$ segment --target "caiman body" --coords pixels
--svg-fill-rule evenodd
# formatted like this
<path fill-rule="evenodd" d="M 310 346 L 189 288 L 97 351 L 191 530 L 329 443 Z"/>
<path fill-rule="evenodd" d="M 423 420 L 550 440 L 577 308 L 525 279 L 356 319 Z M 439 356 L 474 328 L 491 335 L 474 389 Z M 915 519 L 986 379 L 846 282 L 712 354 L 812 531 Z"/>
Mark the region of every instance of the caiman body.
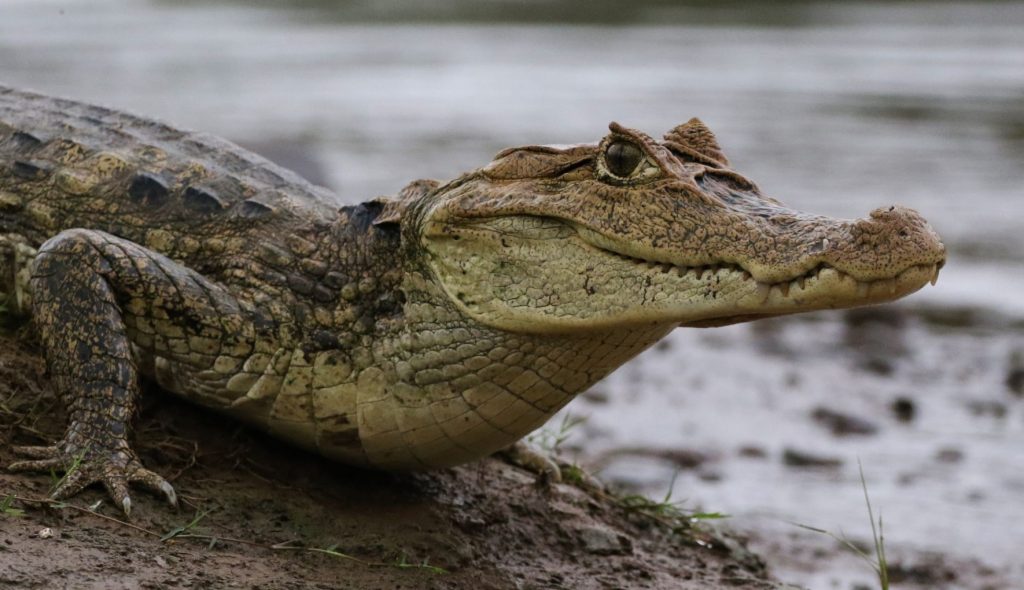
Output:
<path fill-rule="evenodd" d="M 141 372 L 176 394 L 249 422 L 297 445 L 348 463 L 387 469 L 445 468 L 503 449 L 540 425 L 573 397 L 679 325 L 711 326 L 795 312 L 882 302 L 908 294 L 936 277 L 945 252 L 936 235 L 915 212 L 898 207 L 876 210 L 867 219 L 847 221 L 803 214 L 761 195 L 753 183 L 732 170 L 710 132 L 697 119 L 676 127 L 660 141 L 614 124 L 601 143 L 564 147 L 531 146 L 503 151 L 492 163 L 445 183 L 414 181 L 396 197 L 338 209 L 331 193 L 227 142 L 107 109 L 0 87 L 0 282 L 9 310 L 31 312 L 71 421 L 65 437 L 53 447 L 26 447 L 19 469 L 75 469 L 55 493 L 65 497 L 98 480 L 128 509 L 127 483 L 136 481 L 174 497 L 169 484 L 139 463 L 128 442 Z"/>

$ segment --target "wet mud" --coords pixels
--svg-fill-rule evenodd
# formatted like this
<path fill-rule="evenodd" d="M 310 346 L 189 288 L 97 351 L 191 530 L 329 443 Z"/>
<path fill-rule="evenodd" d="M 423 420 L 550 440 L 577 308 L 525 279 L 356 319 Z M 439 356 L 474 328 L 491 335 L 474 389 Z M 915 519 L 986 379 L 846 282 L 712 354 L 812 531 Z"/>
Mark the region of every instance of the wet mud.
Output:
<path fill-rule="evenodd" d="M 615 485 L 653 496 L 671 494 L 702 510 L 730 514 L 729 525 L 744 532 L 781 579 L 810 588 L 856 590 L 880 587 L 870 565 L 835 536 L 873 554 L 872 531 L 864 494 L 867 487 L 876 519 L 882 513 L 891 583 L 901 588 L 989 590 L 1020 588 L 1024 570 L 1020 557 L 1024 531 L 1007 523 L 1022 519 L 1024 412 L 1020 390 L 1024 372 L 1024 332 L 1019 317 L 978 307 L 910 303 L 782 318 L 708 331 L 680 330 L 594 388 L 604 393 L 597 403 L 587 395 L 568 409 L 582 423 L 569 446 L 580 464 L 600 470 L 601 477 Z"/>

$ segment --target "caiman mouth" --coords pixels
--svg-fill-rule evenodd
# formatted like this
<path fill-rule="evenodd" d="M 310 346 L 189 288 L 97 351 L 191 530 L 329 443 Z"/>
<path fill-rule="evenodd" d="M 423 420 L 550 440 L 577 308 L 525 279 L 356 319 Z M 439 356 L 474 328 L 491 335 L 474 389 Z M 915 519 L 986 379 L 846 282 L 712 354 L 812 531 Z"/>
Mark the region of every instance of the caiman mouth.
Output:
<path fill-rule="evenodd" d="M 748 285 L 753 294 L 750 300 L 756 307 L 744 309 L 742 313 L 723 315 L 679 323 L 680 327 L 714 327 L 761 318 L 805 311 L 804 298 L 816 294 L 822 284 L 839 285 L 848 296 L 837 296 L 835 304 L 820 307 L 850 307 L 858 305 L 879 303 L 901 297 L 919 289 L 929 282 L 934 286 L 945 261 L 911 265 L 887 279 L 861 280 L 827 263 L 820 263 L 805 272 L 777 282 L 757 281 L 752 273 L 739 264 L 726 262 L 694 266 L 690 266 L 645 259 L 615 251 L 587 241 L 596 249 L 617 259 L 628 262 L 654 275 L 669 275 L 695 283 L 705 282 L 709 284 L 732 283 L 732 290 L 744 289 L 743 285 Z M 787 309 L 787 304 L 798 306 Z M 735 287 L 738 278 L 741 286 Z"/>
<path fill-rule="evenodd" d="M 909 272 L 917 272 L 927 271 L 931 277 L 930 283 L 935 286 L 944 261 L 933 264 L 920 264 L 910 266 L 891 278 L 866 281 L 859 280 L 826 263 L 821 263 L 809 270 L 792 278 L 777 282 L 768 282 L 756 281 L 751 273 L 738 264 L 732 263 L 719 263 L 701 266 L 685 266 L 642 259 L 610 250 L 599 246 L 593 246 L 597 249 L 621 259 L 667 274 L 672 273 L 681 278 L 691 275 L 695 280 L 703 280 L 706 273 L 713 275 L 722 270 L 741 274 L 741 279 L 755 282 L 759 293 L 767 300 L 774 288 L 784 297 L 789 297 L 791 290 L 806 290 L 808 281 L 818 279 L 822 272 L 833 271 L 841 281 L 855 281 L 859 294 L 866 296 L 872 291 L 881 290 L 888 290 L 891 295 L 896 295 L 896 286 L 900 277 Z"/>
<path fill-rule="evenodd" d="M 807 311 L 853 307 L 890 301 L 911 293 L 936 280 L 943 263 L 941 253 L 908 256 L 903 267 L 848 271 L 845 265 L 813 258 L 807 261 L 810 269 L 797 266 L 764 268 L 731 261 L 692 263 L 666 260 L 672 253 L 641 252 L 573 221 L 552 216 L 520 214 L 435 223 L 425 231 L 431 251 L 434 268 L 450 298 L 478 321 L 512 330 L 557 332 L 659 324 L 696 327 L 714 326 Z M 822 240 L 821 252 L 829 251 L 827 240 Z"/>

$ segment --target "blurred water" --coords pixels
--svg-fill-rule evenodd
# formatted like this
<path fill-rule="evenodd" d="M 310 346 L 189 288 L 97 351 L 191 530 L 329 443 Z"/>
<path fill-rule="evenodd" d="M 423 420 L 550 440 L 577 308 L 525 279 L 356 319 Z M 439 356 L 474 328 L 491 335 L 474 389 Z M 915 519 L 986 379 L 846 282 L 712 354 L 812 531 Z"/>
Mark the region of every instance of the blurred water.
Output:
<path fill-rule="evenodd" d="M 323 164 L 324 180 L 348 203 L 392 193 L 417 177 L 447 178 L 485 163 L 500 149 L 515 144 L 596 142 L 612 119 L 657 135 L 696 114 L 715 130 L 735 166 L 785 203 L 819 213 L 851 218 L 896 201 L 920 209 L 945 238 L 953 255 L 937 288 L 926 289 L 911 302 L 978 307 L 1024 317 L 1024 96 L 1024 3 L 972 3 L 763 3 L 755 10 L 738 3 L 702 6 L 652 1 L 629 13 L 613 2 L 582 16 L 565 8 L 567 3 L 534 3 L 536 14 L 508 3 L 440 3 L 451 22 L 432 17 L 419 3 L 166 3 L 123 0 L 0 0 L 0 82 L 156 115 L 182 126 L 205 130 L 275 153 L 301 145 Z M 800 489 L 772 479 L 780 492 L 759 499 L 754 486 L 758 469 L 743 469 L 750 485 L 712 487 L 711 494 L 740 493 L 722 504 L 783 503 Z M 665 384 L 655 379 L 632 400 L 655 415 Z M 684 355 L 668 364 L 647 355 L 623 374 L 656 374 L 687 359 Z M 722 332 L 743 359 L 756 357 L 746 327 Z M 956 532 L 910 523 L 903 530 L 919 543 Z M 636 444 L 675 444 L 689 436 L 681 427 L 659 440 L 635 439 Z M 992 451 L 992 465 L 1020 468 L 1008 453 Z M 573 25 L 538 23 L 550 13 L 575 16 Z M 722 387 L 755 398 L 748 384 L 723 382 Z M 613 445 L 630 441 L 630 425 L 608 437 Z M 929 350 L 924 356 L 972 349 L 965 344 Z M 998 525 L 998 512 L 974 520 L 981 528 Z M 702 346 L 703 336 L 679 335 L 681 345 Z M 508 12 L 521 22 L 507 25 L 487 17 Z M 1010 429 L 1000 443 L 1020 443 L 1020 428 Z M 828 379 L 858 379 L 856 371 L 838 371 Z M 728 355 L 701 361 L 728 368 Z M 913 447 L 911 436 L 887 442 Z M 891 503 L 898 502 L 898 490 L 885 487 Z M 629 390 L 629 384 L 612 379 L 610 387 Z M 772 419 L 753 411 L 750 421 Z M 996 536 L 991 542 L 1005 546 L 1008 538 Z M 773 374 L 771 363 L 755 365 Z"/>
<path fill-rule="evenodd" d="M 1018 3 L 798 4 L 782 10 L 798 25 L 765 27 L 742 24 L 647 26 L 584 26 L 345 22 L 347 3 L 306 3 L 304 10 L 200 3 L 181 5 L 115 0 L 88 2 L 5 0 L 0 21 L 0 78 L 8 83 L 119 106 L 245 142 L 296 141 L 314 148 L 326 166 L 328 182 L 348 203 L 394 192 L 410 179 L 425 176 L 445 178 L 485 163 L 495 151 L 513 144 L 596 141 L 611 119 L 658 134 L 696 114 L 715 129 L 735 165 L 784 203 L 849 218 L 896 201 L 921 209 L 948 241 L 954 254 L 942 287 L 924 295 L 1022 311 L 1022 298 L 1000 295 L 1024 291 L 1024 236 L 1020 222 L 1024 182 L 1024 5 Z M 689 22 L 700 10 L 670 12 L 658 4 L 662 22 Z M 383 14 L 399 14 L 393 3 Z"/>

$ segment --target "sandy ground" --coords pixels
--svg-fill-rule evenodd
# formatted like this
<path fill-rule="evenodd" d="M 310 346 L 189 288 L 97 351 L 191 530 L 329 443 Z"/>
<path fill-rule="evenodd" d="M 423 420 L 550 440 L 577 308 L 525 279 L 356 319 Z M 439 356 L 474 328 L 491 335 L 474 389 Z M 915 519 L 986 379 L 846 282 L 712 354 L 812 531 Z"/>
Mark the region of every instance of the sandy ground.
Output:
<path fill-rule="evenodd" d="M 482 589 L 576 588 L 777 588 L 762 562 L 734 538 L 691 528 L 674 534 L 650 515 L 624 509 L 620 504 L 568 485 L 538 486 L 534 476 L 494 458 L 462 468 L 425 474 L 394 475 L 350 469 L 292 449 L 225 419 L 156 392 L 148 392 L 137 428 L 137 447 L 145 463 L 171 479 L 184 503 L 175 511 L 144 492 L 135 493 L 136 507 L 129 521 L 111 507 L 102 490 L 92 488 L 61 507 L 24 500 L 45 497 L 53 482 L 51 475 L 0 474 L 0 588 L 465 588 Z M 51 441 L 61 433 L 64 419 L 47 381 L 38 351 L 18 338 L 0 335 L 0 463 L 11 462 L 10 445 Z"/>

